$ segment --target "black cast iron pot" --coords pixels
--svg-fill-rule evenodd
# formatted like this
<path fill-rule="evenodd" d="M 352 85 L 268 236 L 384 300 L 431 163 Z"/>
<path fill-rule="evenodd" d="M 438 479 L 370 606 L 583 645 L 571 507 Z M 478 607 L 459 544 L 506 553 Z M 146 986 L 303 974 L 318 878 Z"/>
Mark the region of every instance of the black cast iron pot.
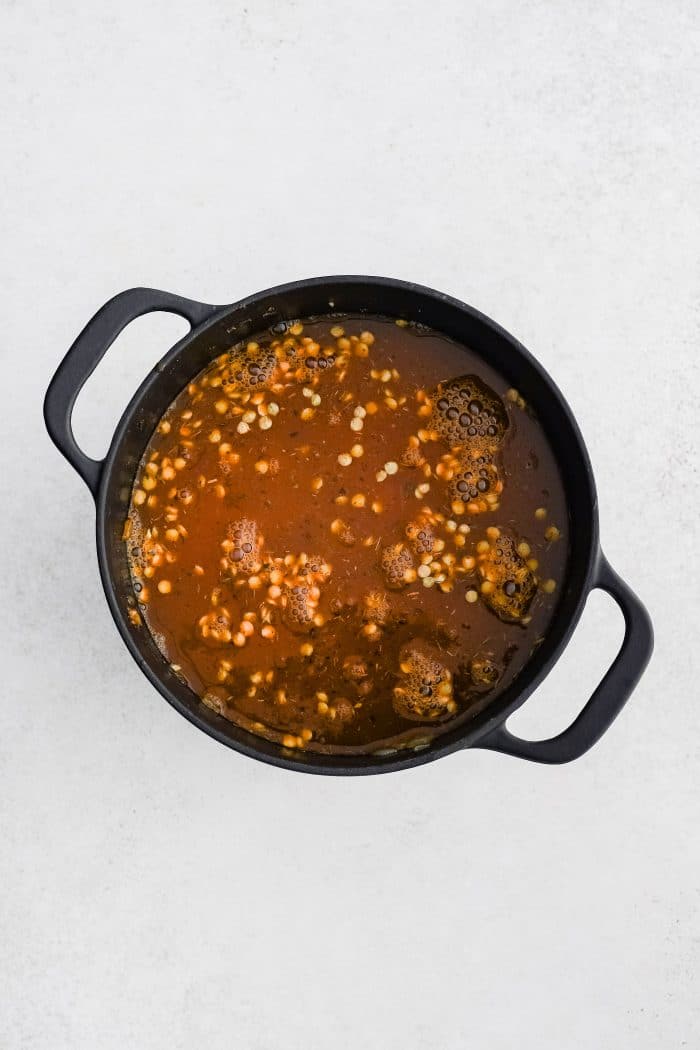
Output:
<path fill-rule="evenodd" d="M 596 491 L 587 452 L 573 415 L 553 381 L 524 347 L 493 321 L 459 301 L 417 285 L 378 277 L 343 276 L 304 280 L 264 291 L 230 306 L 211 306 L 152 289 L 132 289 L 114 297 L 92 318 L 63 359 L 48 389 L 44 409 L 47 428 L 55 444 L 88 485 L 96 501 L 98 561 L 105 593 L 117 627 L 136 662 L 160 693 L 187 719 L 214 738 L 247 755 L 288 769 L 327 774 L 370 774 L 416 766 L 465 747 L 486 748 L 541 762 L 563 763 L 581 756 L 602 736 L 626 702 L 651 656 L 654 635 L 646 609 L 610 566 L 600 549 Z M 544 426 L 559 463 L 569 509 L 570 554 L 568 572 L 548 634 L 519 676 L 492 704 L 473 719 L 438 737 L 427 749 L 380 756 L 339 756 L 290 751 L 249 733 L 212 711 L 173 673 L 147 633 L 129 622 L 127 599 L 132 593 L 122 530 L 135 471 L 156 423 L 178 393 L 211 359 L 233 344 L 279 321 L 321 315 L 331 312 L 402 317 L 423 323 L 477 352 L 523 394 Z M 619 605 L 625 620 L 625 638 L 613 663 L 574 722 L 555 738 L 526 742 L 508 731 L 506 721 L 543 679 L 566 646 L 591 590 L 599 587 L 608 592 Z M 86 456 L 77 445 L 71 429 L 72 408 L 80 390 L 118 334 L 135 318 L 157 309 L 177 314 L 190 321 L 191 331 L 170 350 L 143 382 L 120 419 L 106 458 L 101 463 Z"/>

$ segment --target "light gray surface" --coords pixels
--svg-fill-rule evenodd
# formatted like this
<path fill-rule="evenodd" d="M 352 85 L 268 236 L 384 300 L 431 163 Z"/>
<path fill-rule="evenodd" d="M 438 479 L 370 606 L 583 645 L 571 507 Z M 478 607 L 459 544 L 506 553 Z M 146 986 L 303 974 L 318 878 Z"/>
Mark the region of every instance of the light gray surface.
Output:
<path fill-rule="evenodd" d="M 0 1044 L 4 1050 L 166 1050 L 486 1047 L 490 1050 L 670 1050 L 700 1041 L 698 881 L 698 441 L 700 25 L 697 3 L 445 2 L 394 4 L 319 2 L 56 4 L 4 0 L 0 33 L 3 111 L 3 438 L 0 444 L 3 682 L 0 736 Z M 266 768 L 223 749 L 177 716 L 142 678 L 116 634 L 101 593 L 93 549 L 93 511 L 87 490 L 48 443 L 39 413 L 44 388 L 59 358 L 92 312 L 116 291 L 142 282 L 219 303 L 290 278 L 334 272 L 383 273 L 423 282 L 470 301 L 515 332 L 553 373 L 581 422 L 597 475 L 604 549 L 649 604 L 658 634 L 655 660 L 623 715 L 589 757 L 565 768 L 542 768 L 486 753 L 463 753 L 408 774 L 358 780 L 316 779 Z M 612 656 L 622 629 L 612 603 L 596 595 L 565 658 L 511 726 L 532 735 L 558 730 L 578 710 Z M 76 433 L 99 454 L 135 383 L 181 331 L 180 321 L 150 316 L 130 328 L 101 367 L 76 413 Z"/>

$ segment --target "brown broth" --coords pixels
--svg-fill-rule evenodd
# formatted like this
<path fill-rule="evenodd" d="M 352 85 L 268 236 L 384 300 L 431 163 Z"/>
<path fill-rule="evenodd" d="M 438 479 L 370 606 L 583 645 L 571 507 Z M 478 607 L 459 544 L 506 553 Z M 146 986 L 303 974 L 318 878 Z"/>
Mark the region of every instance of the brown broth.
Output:
<path fill-rule="evenodd" d="M 295 323 L 284 332 L 267 332 L 219 357 L 176 398 L 152 435 L 137 473 L 124 533 L 137 603 L 131 619 L 147 626 L 165 658 L 209 707 L 245 728 L 291 748 L 341 753 L 422 746 L 491 703 L 522 669 L 545 634 L 566 569 L 568 519 L 560 475 L 543 430 L 516 391 L 477 355 L 430 330 L 385 319 L 342 317 Z"/>

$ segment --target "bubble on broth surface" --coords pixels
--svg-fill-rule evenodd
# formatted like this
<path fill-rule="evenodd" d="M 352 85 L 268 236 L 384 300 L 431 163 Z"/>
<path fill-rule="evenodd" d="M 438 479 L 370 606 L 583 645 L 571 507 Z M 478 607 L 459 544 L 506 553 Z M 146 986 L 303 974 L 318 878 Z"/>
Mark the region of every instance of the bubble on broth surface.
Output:
<path fill-rule="evenodd" d="M 386 584 L 389 588 L 397 590 L 402 588 L 409 582 L 411 570 L 413 570 L 413 558 L 409 549 L 404 543 L 397 543 L 383 547 L 380 557 L 381 568 L 385 578 Z"/>
<path fill-rule="evenodd" d="M 405 450 L 401 453 L 400 460 L 401 465 L 409 468 L 422 466 L 426 461 L 420 445 L 409 444 Z"/>
<path fill-rule="evenodd" d="M 420 555 L 433 552 L 436 537 L 433 526 L 420 516 L 417 520 L 411 522 L 406 526 L 405 533 L 416 555 Z"/>
<path fill-rule="evenodd" d="M 329 563 L 319 554 L 313 554 L 306 557 L 305 561 L 297 570 L 299 575 L 312 582 L 317 584 L 324 583 L 329 579 L 332 571 Z"/>
<path fill-rule="evenodd" d="M 285 587 L 284 600 L 283 621 L 288 628 L 295 633 L 304 633 L 310 631 L 314 625 L 314 618 L 318 604 L 312 593 L 312 587 L 304 584 L 295 584 Z"/>
<path fill-rule="evenodd" d="M 200 617 L 198 624 L 198 632 L 201 638 L 210 646 L 224 645 L 230 643 L 232 638 L 232 618 L 227 608 L 217 607 Z"/>
<path fill-rule="evenodd" d="M 348 681 L 357 682 L 367 678 L 369 671 L 367 663 L 360 655 L 353 654 L 345 657 L 343 664 L 343 675 Z"/>
<path fill-rule="evenodd" d="M 377 590 L 372 590 L 363 595 L 361 606 L 363 620 L 368 623 L 373 622 L 384 626 L 389 620 L 391 613 L 391 604 L 388 596 L 385 592 Z"/>
<path fill-rule="evenodd" d="M 351 701 L 345 697 L 338 697 L 334 702 L 333 707 L 335 718 L 342 723 L 346 723 L 350 721 L 355 717 L 355 710 Z"/>
<path fill-rule="evenodd" d="M 239 389 L 258 389 L 269 385 L 276 379 L 278 371 L 278 362 L 274 350 L 269 347 L 261 347 L 254 343 L 233 347 L 228 353 L 228 362 L 222 374 L 222 387 L 227 394 Z"/>
<path fill-rule="evenodd" d="M 488 541 L 483 541 L 485 548 L 477 554 L 478 569 L 483 581 L 481 588 L 482 599 L 489 609 L 505 622 L 520 622 L 525 617 L 537 589 L 536 579 L 518 550 L 517 542 L 513 536 L 501 531 L 498 538 Z"/>
<path fill-rule="evenodd" d="M 472 656 L 467 667 L 473 684 L 478 688 L 491 688 L 497 683 L 501 676 L 502 670 L 497 661 L 492 653 L 478 652 Z"/>
<path fill-rule="evenodd" d="M 235 574 L 240 573 L 247 575 L 255 574 L 261 567 L 260 550 L 262 542 L 256 522 L 248 518 L 242 518 L 234 521 L 229 524 L 226 531 L 226 540 L 223 545 L 225 549 L 229 569 Z"/>
<path fill-rule="evenodd" d="M 434 656 L 421 650 L 412 643 L 401 654 L 399 684 L 393 689 L 393 705 L 396 712 L 408 719 L 423 721 L 433 719 L 456 710 L 452 696 L 452 676 L 450 671 Z"/>
<path fill-rule="evenodd" d="M 448 494 L 451 501 L 464 503 L 472 513 L 481 513 L 491 509 L 496 509 L 503 486 L 498 467 L 494 457 L 484 452 L 465 452 L 460 459 L 460 469 L 453 476 L 449 483 Z"/>
<path fill-rule="evenodd" d="M 311 351 L 306 347 L 302 347 L 300 358 L 297 363 L 295 375 L 298 381 L 305 382 L 310 382 L 317 376 L 321 376 L 336 365 L 337 359 L 335 352 L 329 348 L 322 348 L 314 343 Z"/>
<path fill-rule="evenodd" d="M 258 390 L 264 386 L 269 386 L 277 377 L 279 366 L 275 352 L 268 346 L 258 346 L 250 343 L 257 349 L 250 351 L 246 345 L 236 346 L 229 352 L 229 361 L 221 375 L 221 385 L 227 395 L 237 390 Z"/>
<path fill-rule="evenodd" d="M 452 447 L 461 446 L 475 450 L 496 451 L 503 438 L 508 426 L 508 419 L 505 407 L 498 395 L 478 376 L 469 375 L 455 378 L 438 386 L 432 397 L 433 409 L 429 425 Z"/>

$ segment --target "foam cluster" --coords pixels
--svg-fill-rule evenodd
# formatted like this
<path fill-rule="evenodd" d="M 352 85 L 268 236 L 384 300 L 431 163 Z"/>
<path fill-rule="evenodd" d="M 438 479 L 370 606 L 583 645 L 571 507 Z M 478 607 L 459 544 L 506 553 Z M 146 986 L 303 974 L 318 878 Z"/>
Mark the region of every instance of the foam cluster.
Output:
<path fill-rule="evenodd" d="M 308 581 L 317 584 L 325 583 L 330 577 L 332 569 L 330 564 L 320 555 L 316 554 L 301 557 L 306 559 L 298 566 L 297 571 L 298 575 Z"/>
<path fill-rule="evenodd" d="M 232 619 L 227 609 L 219 607 L 203 615 L 198 622 L 198 630 L 201 638 L 211 645 L 222 645 L 230 642 L 232 637 Z"/>
<path fill-rule="evenodd" d="M 144 532 L 139 522 L 136 518 L 132 523 L 131 536 L 133 543 L 130 549 L 130 553 L 133 565 L 137 566 L 142 573 L 150 565 L 158 566 L 166 554 L 166 547 L 151 535 L 150 529 Z"/>
<path fill-rule="evenodd" d="M 269 347 L 261 347 L 254 343 L 247 346 L 234 347 L 228 353 L 228 362 L 222 374 L 222 389 L 228 394 L 237 389 L 257 389 L 271 385 L 277 377 L 278 371 L 278 362 L 274 350 Z"/>
<path fill-rule="evenodd" d="M 346 723 L 353 720 L 355 714 L 355 710 L 351 701 L 345 697 L 338 697 L 333 704 L 333 713 L 334 719 L 342 723 Z"/>
<path fill-rule="evenodd" d="M 401 466 L 409 468 L 414 468 L 421 467 L 426 461 L 425 457 L 421 449 L 420 445 L 409 444 L 401 454 L 400 459 Z"/>
<path fill-rule="evenodd" d="M 504 486 L 502 482 L 497 464 L 493 456 L 484 452 L 474 453 L 466 452 L 460 456 L 460 468 L 453 476 L 448 485 L 448 494 L 451 502 L 462 502 L 472 513 L 481 513 L 490 509 L 496 509 Z"/>
<path fill-rule="evenodd" d="M 378 590 L 373 590 L 366 593 L 362 598 L 361 609 L 362 618 L 365 623 L 375 623 L 383 627 L 388 622 L 391 612 L 391 604 L 388 596 L 385 592 Z"/>
<path fill-rule="evenodd" d="M 397 713 L 408 719 L 422 721 L 435 719 L 447 713 L 452 713 L 455 707 L 452 697 L 453 689 L 451 672 L 434 657 L 414 648 L 405 653 L 400 665 L 401 676 L 393 692 L 393 706 Z"/>
<path fill-rule="evenodd" d="M 360 682 L 367 678 L 369 673 L 366 661 L 360 656 L 356 654 L 352 654 L 345 657 L 343 664 L 343 675 L 345 679 L 353 683 Z"/>
<path fill-rule="evenodd" d="M 516 541 L 512 535 L 502 532 L 497 538 L 488 542 L 488 547 L 477 554 L 477 566 L 483 581 L 481 592 L 484 604 L 504 622 L 521 622 L 526 615 L 537 588 L 536 580 L 523 558 L 518 552 Z"/>
<path fill-rule="evenodd" d="M 469 375 L 456 378 L 439 385 L 433 397 L 433 409 L 430 420 L 431 428 L 453 448 L 458 446 L 475 451 L 495 452 L 502 441 L 508 425 L 508 419 L 505 407 L 498 395 L 477 376 Z"/>
<path fill-rule="evenodd" d="M 248 518 L 242 518 L 230 523 L 227 528 L 227 539 L 224 544 L 229 569 L 235 574 L 251 575 L 258 572 L 261 567 L 260 551 L 263 542 L 256 522 Z"/>
<path fill-rule="evenodd" d="M 420 519 L 410 522 L 405 529 L 405 533 L 415 554 L 419 556 L 429 553 L 432 553 L 436 538 L 434 528 L 424 520 Z"/>
<path fill-rule="evenodd" d="M 310 348 L 302 346 L 299 351 L 295 361 L 296 369 L 295 374 L 298 381 L 307 383 L 312 381 L 314 377 L 319 376 L 335 366 L 337 359 L 336 355 L 331 349 L 322 349 L 316 343 Z"/>
<path fill-rule="evenodd" d="M 490 653 L 479 652 L 474 655 L 469 662 L 468 666 L 468 670 L 473 683 L 477 688 L 492 688 L 499 680 L 502 673 L 502 669 Z"/>
<path fill-rule="evenodd" d="M 409 582 L 411 571 L 414 567 L 413 559 L 410 549 L 403 543 L 397 543 L 386 546 L 382 549 L 380 557 L 381 568 L 384 575 L 386 584 L 390 589 L 397 590 L 402 588 Z"/>
<path fill-rule="evenodd" d="M 296 584 L 291 586 L 286 586 L 284 592 L 284 600 L 283 619 L 286 626 L 295 633 L 306 633 L 314 626 L 314 619 L 318 605 L 318 589 L 304 584 Z"/>

